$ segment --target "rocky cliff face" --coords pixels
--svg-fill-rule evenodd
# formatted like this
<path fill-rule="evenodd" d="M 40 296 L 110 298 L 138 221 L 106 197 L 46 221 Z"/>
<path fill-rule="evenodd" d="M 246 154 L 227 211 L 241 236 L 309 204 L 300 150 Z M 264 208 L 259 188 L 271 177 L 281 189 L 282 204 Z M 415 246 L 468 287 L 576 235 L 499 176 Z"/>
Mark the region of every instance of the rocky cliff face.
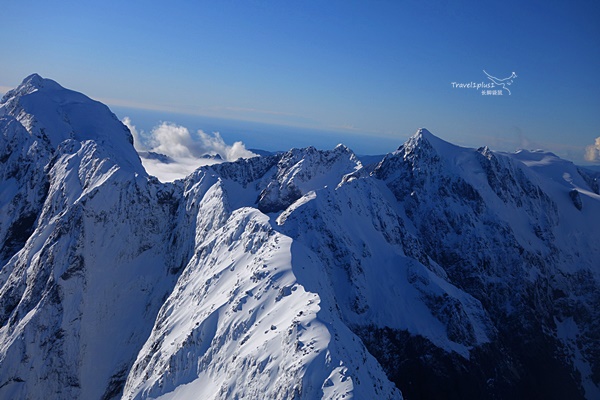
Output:
<path fill-rule="evenodd" d="M 327 152 L 311 148 L 203 167 L 183 180 L 164 185 L 146 174 L 132 145 L 130 133 L 105 106 L 35 74 L 1 100 L 0 107 L 0 398 L 15 398 L 231 398 L 411 398 L 597 398 L 600 394 L 600 284 L 600 241 L 598 175 L 548 153 L 524 152 L 508 154 L 452 146 L 422 129 L 375 167 L 365 168 L 344 145 Z"/>

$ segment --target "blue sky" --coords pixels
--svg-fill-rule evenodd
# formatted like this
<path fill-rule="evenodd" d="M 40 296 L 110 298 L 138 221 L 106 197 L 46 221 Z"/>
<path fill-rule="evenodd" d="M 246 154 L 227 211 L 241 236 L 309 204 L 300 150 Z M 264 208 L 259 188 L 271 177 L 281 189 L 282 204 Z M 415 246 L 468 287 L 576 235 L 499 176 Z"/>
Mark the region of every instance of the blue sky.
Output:
<path fill-rule="evenodd" d="M 361 140 L 370 151 L 379 140 L 386 148 L 393 142 L 400 144 L 420 126 L 447 140 L 470 147 L 485 145 L 501 150 L 513 150 L 519 147 L 547 149 L 580 163 L 586 147 L 594 144 L 600 131 L 600 5 L 596 1 L 475 2 L 367 1 L 150 1 L 38 1 L 22 0 L 2 3 L 0 18 L 0 35 L 3 39 L 0 67 L 0 92 L 16 85 L 33 71 L 113 106 L 153 110 L 160 121 L 162 112 L 172 120 L 175 112 L 331 131 L 349 137 L 361 153 Z M 453 89 L 450 83 L 487 82 L 483 69 L 501 79 L 516 71 L 510 94 L 484 96 L 474 89 Z"/>

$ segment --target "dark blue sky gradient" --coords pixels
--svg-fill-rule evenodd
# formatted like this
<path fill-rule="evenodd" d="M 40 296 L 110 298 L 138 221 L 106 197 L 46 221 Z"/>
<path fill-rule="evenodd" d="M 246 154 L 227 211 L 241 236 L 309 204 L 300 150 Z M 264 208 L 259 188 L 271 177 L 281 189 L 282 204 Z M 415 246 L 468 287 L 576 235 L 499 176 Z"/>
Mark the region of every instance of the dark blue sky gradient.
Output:
<path fill-rule="evenodd" d="M 172 112 L 333 131 L 350 136 L 360 154 L 378 140 L 386 150 L 389 142 L 400 142 L 422 125 L 446 140 L 473 147 L 485 144 L 500 150 L 513 150 L 518 147 L 542 147 L 579 162 L 585 147 L 600 135 L 600 5 L 593 1 L 422 2 L 418 1 L 226 1 L 214 2 L 160 1 L 103 2 L 22 0 L 3 4 L 0 16 L 0 34 L 3 38 L 0 89 L 15 86 L 32 71 L 115 106 L 154 110 L 157 122 Z M 453 89 L 450 82 L 487 82 L 482 69 L 500 78 L 516 73 L 511 96 L 484 96 L 472 89 Z"/>

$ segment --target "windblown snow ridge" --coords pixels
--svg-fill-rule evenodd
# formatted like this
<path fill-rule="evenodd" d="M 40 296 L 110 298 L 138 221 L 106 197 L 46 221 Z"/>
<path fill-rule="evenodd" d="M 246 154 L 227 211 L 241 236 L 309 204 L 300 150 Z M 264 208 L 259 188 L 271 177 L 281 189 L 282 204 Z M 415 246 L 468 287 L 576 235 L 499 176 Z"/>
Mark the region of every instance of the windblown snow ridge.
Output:
<path fill-rule="evenodd" d="M 600 214 L 598 174 L 578 168 L 554 155 L 523 152 L 511 154 L 455 146 L 422 129 L 374 166 L 364 167 L 351 150 L 342 145 L 327 151 L 308 148 L 201 167 L 182 180 L 164 184 L 146 173 L 132 145 L 130 131 L 104 105 L 34 74 L 0 101 L 0 398 L 66 398 L 187 399 L 272 398 L 276 399 L 419 398 L 597 398 L 600 394 L 600 365 L 597 329 L 600 324 L 599 246 L 600 224 L 591 224 Z"/>

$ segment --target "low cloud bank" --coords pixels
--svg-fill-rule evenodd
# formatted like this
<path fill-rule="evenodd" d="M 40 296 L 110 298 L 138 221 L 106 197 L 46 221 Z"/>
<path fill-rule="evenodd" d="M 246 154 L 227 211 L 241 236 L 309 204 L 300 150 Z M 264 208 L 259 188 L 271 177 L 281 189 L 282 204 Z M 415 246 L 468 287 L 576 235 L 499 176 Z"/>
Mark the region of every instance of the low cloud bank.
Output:
<path fill-rule="evenodd" d="M 584 157 L 586 161 L 595 162 L 600 162 L 600 137 L 597 137 L 594 144 L 586 147 Z"/>
<path fill-rule="evenodd" d="M 200 130 L 193 134 L 185 127 L 169 122 L 163 122 L 148 133 L 137 130 L 129 117 L 125 117 L 122 122 L 128 127 L 134 137 L 134 146 L 140 155 L 142 162 L 148 173 L 155 176 L 163 182 L 167 182 L 182 178 L 188 175 L 200 166 L 213 164 L 225 161 L 234 161 L 240 158 L 249 158 L 257 155 L 245 148 L 244 144 L 238 141 L 228 146 L 218 132 L 208 134 Z M 157 156 L 154 153 L 168 157 Z"/>

